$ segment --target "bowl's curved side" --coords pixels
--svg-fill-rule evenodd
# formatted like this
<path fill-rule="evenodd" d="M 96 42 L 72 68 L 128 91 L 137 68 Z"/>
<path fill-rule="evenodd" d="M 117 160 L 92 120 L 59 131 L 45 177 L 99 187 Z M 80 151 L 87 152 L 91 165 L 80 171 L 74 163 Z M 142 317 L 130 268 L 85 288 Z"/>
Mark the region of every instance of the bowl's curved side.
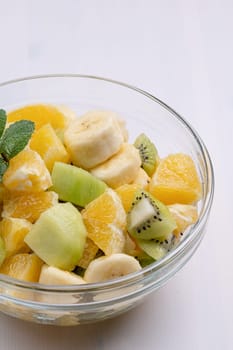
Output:
<path fill-rule="evenodd" d="M 125 117 L 130 128 L 130 134 L 134 137 L 143 129 L 152 139 L 156 139 L 158 147 L 160 147 L 163 155 L 178 149 L 190 154 L 196 163 L 203 186 L 203 197 L 199 204 L 199 219 L 177 247 L 162 259 L 134 274 L 129 275 L 119 279 L 93 285 L 52 287 L 18 281 L 0 274 L 0 310 L 4 313 L 30 321 L 49 324 L 70 325 L 93 322 L 115 316 L 135 306 L 148 294 L 162 286 L 170 278 L 190 259 L 202 240 L 213 200 L 214 186 L 214 179 L 213 168 L 209 154 L 203 142 L 197 132 L 175 111 L 163 102 L 146 92 L 121 82 L 94 76 L 61 74 L 57 75 L 36 76 L 0 83 L 0 97 L 5 109 L 9 110 L 24 104 L 43 102 L 59 104 L 66 104 L 75 110 L 78 115 L 89 109 L 98 108 L 105 108 L 115 110 Z"/>

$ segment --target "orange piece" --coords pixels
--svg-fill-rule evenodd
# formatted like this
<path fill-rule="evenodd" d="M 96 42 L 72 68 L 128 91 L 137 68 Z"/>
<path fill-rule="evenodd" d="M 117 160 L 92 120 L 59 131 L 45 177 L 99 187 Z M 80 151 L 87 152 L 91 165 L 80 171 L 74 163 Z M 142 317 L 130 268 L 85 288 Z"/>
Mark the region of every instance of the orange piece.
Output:
<path fill-rule="evenodd" d="M 4 240 L 6 252 L 6 257 L 8 257 L 17 253 L 25 253 L 30 251 L 30 249 L 24 241 L 24 238 L 26 235 L 30 230 L 32 226 L 32 224 L 28 221 L 24 219 L 14 218 L 4 218 L 0 223 L 0 234 Z"/>
<path fill-rule="evenodd" d="M 177 227 L 173 232 L 177 237 L 182 233 L 191 225 L 195 223 L 198 219 L 198 212 L 196 207 L 192 205 L 172 204 L 174 205 L 169 205 L 168 208 L 170 212 L 176 223 Z"/>
<path fill-rule="evenodd" d="M 185 204 L 189 204 L 198 201 L 201 197 L 202 190 L 200 180 L 194 163 L 191 157 L 181 153 L 170 155 L 160 161 L 156 171 L 153 175 L 151 181 L 149 185 L 149 191 L 153 196 L 161 201 L 166 204 L 181 203 Z"/>
<path fill-rule="evenodd" d="M 43 265 L 43 261 L 38 257 L 34 254 L 29 254 L 26 253 L 22 254 L 17 254 L 10 257 L 4 260 L 4 261 L 0 268 L 0 273 L 5 274 L 17 279 L 26 281 L 31 282 L 38 282 L 42 265 Z"/>
<path fill-rule="evenodd" d="M 110 255 L 114 253 L 118 253 L 123 251 L 125 243 L 125 236 L 123 232 L 126 226 L 126 215 L 120 199 L 116 193 L 116 192 L 111 189 L 107 189 L 103 194 L 96 199 L 89 203 L 86 207 L 82 212 L 82 216 L 86 227 L 87 228 L 88 236 L 106 255 Z"/>
<path fill-rule="evenodd" d="M 7 217 L 20 218 L 25 219 L 33 223 L 37 220 L 42 212 L 54 205 L 58 203 L 58 196 L 55 192 L 51 191 L 45 192 L 19 193 L 6 191 L 4 196 L 2 217 Z"/>
<path fill-rule="evenodd" d="M 66 127 L 68 122 L 68 118 L 57 107 L 47 104 L 37 104 L 33 105 L 28 105 L 15 110 L 8 113 L 7 118 L 7 122 L 14 122 L 20 120 L 30 120 L 34 122 L 36 130 L 46 124 L 50 123 L 56 131 L 62 129 Z"/>
<path fill-rule="evenodd" d="M 137 184 L 126 184 L 119 187 L 115 190 L 121 200 L 126 213 L 131 209 L 132 204 L 135 193 L 137 190 L 141 189 L 141 186 Z"/>
<path fill-rule="evenodd" d="M 30 148 L 35 151 L 38 152 L 44 161 L 49 171 L 51 172 L 53 168 L 54 163 L 57 161 L 67 163 L 70 161 L 70 157 L 64 146 L 59 138 L 50 124 L 47 124 L 42 126 L 39 130 L 35 131 L 31 139 L 30 144 Z"/>
<path fill-rule="evenodd" d="M 78 262 L 77 265 L 85 269 L 87 268 L 89 264 L 95 257 L 99 249 L 97 245 L 89 238 L 87 237 L 84 249 L 83 254 L 81 258 Z"/>
<path fill-rule="evenodd" d="M 3 177 L 3 183 L 5 187 L 9 190 L 14 191 L 32 192 L 37 191 L 43 191 L 49 188 L 52 184 L 51 176 L 43 160 L 38 153 L 28 148 L 22 151 L 10 160 L 9 165 Z"/>
<path fill-rule="evenodd" d="M 3 198 L 5 189 L 2 183 L 0 183 L 0 218 L 1 216 L 1 215 L 3 207 Z"/>
<path fill-rule="evenodd" d="M 0 183 L 0 203 L 4 202 L 3 201 L 3 198 L 5 189 L 2 183 Z"/>

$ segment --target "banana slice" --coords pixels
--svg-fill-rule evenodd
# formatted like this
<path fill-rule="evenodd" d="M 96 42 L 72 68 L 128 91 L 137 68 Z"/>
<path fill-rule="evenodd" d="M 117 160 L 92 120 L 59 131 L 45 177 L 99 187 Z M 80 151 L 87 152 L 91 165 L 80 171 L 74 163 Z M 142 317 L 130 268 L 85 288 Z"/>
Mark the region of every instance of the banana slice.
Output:
<path fill-rule="evenodd" d="M 70 153 L 73 164 L 81 167 L 85 169 L 90 169 L 104 162 L 118 152 L 124 140 L 122 132 L 114 113 L 99 111 L 92 111 L 87 113 L 70 124 L 64 134 L 64 141 L 69 153 Z"/>
<path fill-rule="evenodd" d="M 104 163 L 98 166 L 93 169 L 91 169 L 91 173 L 95 176 L 103 181 L 112 188 L 116 188 L 124 184 L 128 184 L 132 182 L 136 177 L 140 169 L 141 163 L 141 159 L 138 151 L 132 144 L 124 143 L 118 153 Z"/>
<path fill-rule="evenodd" d="M 39 283 L 51 285 L 60 285 L 83 284 L 85 283 L 84 279 L 74 273 L 62 270 L 58 268 L 44 264 L 41 270 L 39 281 Z"/>
<path fill-rule="evenodd" d="M 134 272 L 139 271 L 141 267 L 138 261 L 133 257 L 122 253 L 112 254 L 113 255 L 101 257 L 94 260 L 90 263 L 84 275 L 84 280 L 88 283 L 94 283 L 116 278 L 121 277 Z"/>

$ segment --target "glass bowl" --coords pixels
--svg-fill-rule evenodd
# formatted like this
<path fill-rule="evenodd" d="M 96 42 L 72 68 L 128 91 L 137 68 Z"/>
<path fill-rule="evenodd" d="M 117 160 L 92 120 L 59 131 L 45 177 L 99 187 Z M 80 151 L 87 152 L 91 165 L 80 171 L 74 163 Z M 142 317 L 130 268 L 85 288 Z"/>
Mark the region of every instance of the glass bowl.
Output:
<path fill-rule="evenodd" d="M 179 245 L 160 260 L 144 268 L 140 271 L 114 280 L 95 284 L 64 286 L 49 286 L 23 282 L 0 274 L 0 311 L 12 316 L 39 323 L 58 325 L 74 325 L 100 321 L 120 314 L 132 308 L 140 302 L 149 294 L 160 287 L 179 270 L 191 257 L 199 245 L 203 237 L 213 198 L 214 182 L 212 165 L 207 149 L 198 135 L 188 123 L 171 108 L 157 98 L 142 90 L 117 81 L 92 76 L 78 75 L 52 75 L 29 77 L 0 84 L 0 93 L 1 107 L 8 111 L 23 105 L 35 103 L 47 103 L 63 105 L 67 105 L 79 115 L 89 110 L 98 109 L 106 109 L 117 112 L 126 120 L 131 142 L 141 132 L 146 133 L 156 144 L 161 157 L 170 153 L 183 152 L 190 155 L 194 160 L 202 182 L 203 197 L 198 205 L 199 215 L 199 220 L 187 233 Z"/>

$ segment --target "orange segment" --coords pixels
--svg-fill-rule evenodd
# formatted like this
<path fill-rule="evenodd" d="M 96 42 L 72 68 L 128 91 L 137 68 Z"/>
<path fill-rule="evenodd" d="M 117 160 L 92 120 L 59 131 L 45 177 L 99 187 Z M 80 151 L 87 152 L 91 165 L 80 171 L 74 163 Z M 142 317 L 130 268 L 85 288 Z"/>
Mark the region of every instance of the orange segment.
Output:
<path fill-rule="evenodd" d="M 179 236 L 181 232 L 182 233 L 191 225 L 195 223 L 198 219 L 198 212 L 196 207 L 192 205 L 172 204 L 174 205 L 169 205 L 168 208 L 177 225 L 177 228 L 172 232 L 177 236 Z"/>
<path fill-rule="evenodd" d="M 2 212 L 3 206 L 3 198 L 5 189 L 2 183 L 0 183 L 0 217 Z"/>
<path fill-rule="evenodd" d="M 0 203 L 4 202 L 3 201 L 3 198 L 5 189 L 2 183 L 0 183 Z"/>
<path fill-rule="evenodd" d="M 87 228 L 88 236 L 106 255 L 110 255 L 114 253 L 118 253 L 123 251 L 125 243 L 125 236 L 123 232 L 125 228 L 126 224 L 126 215 L 120 199 L 116 193 L 116 192 L 108 188 L 103 194 L 93 201 L 89 203 L 86 207 L 82 212 L 82 216 L 86 227 Z"/>
<path fill-rule="evenodd" d="M 45 192 L 19 193 L 6 191 L 4 198 L 3 204 L 3 208 L 2 217 L 9 217 L 20 218 L 25 219 L 33 223 L 37 220 L 42 212 L 54 205 L 58 203 L 58 196 L 55 192 L 51 191 Z"/>
<path fill-rule="evenodd" d="M 31 139 L 30 144 L 30 148 L 35 151 L 38 152 L 44 161 L 49 171 L 51 172 L 53 168 L 54 163 L 57 161 L 68 163 L 70 159 L 69 155 L 61 141 L 50 124 L 47 124 L 42 126 L 39 130 L 35 131 Z"/>
<path fill-rule="evenodd" d="M 132 204 L 135 193 L 137 190 L 141 189 L 140 185 L 136 184 L 126 184 L 119 187 L 115 190 L 121 200 L 126 213 L 131 209 Z"/>
<path fill-rule="evenodd" d="M 200 199 L 201 195 L 201 185 L 199 177 L 194 163 L 192 159 L 189 155 L 179 153 L 177 154 L 173 154 L 161 160 L 156 171 L 152 177 L 149 187 L 149 192 L 156 198 L 157 198 L 166 204 L 180 203 L 189 204 L 195 202 Z"/>
<path fill-rule="evenodd" d="M 42 265 L 43 265 L 43 261 L 38 257 L 34 254 L 30 254 L 24 253 L 26 254 L 17 254 L 10 257 L 6 259 L 3 263 L 0 268 L 0 273 L 8 275 L 11 277 L 22 280 L 30 282 L 38 282 Z"/>
<path fill-rule="evenodd" d="M 4 218 L 0 223 L 0 233 L 3 239 L 4 239 L 6 252 L 6 257 L 8 257 L 17 253 L 25 253 L 30 251 L 30 249 L 23 240 L 26 235 L 30 230 L 32 226 L 32 224 L 28 221 L 24 219 L 12 218 Z"/>
<path fill-rule="evenodd" d="M 22 151 L 10 160 L 9 166 L 6 171 L 3 177 L 3 183 L 5 187 L 9 190 L 20 191 L 26 192 L 27 191 L 31 192 L 38 191 L 42 191 L 48 189 L 52 184 L 51 177 L 47 168 L 43 160 L 38 153 L 28 148 Z"/>
<path fill-rule="evenodd" d="M 85 269 L 87 268 L 89 264 L 95 257 L 99 249 L 97 245 L 89 238 L 87 237 L 85 245 L 83 254 L 80 260 L 79 260 L 77 265 Z"/>
<path fill-rule="evenodd" d="M 55 130 L 64 129 L 67 125 L 68 120 L 62 112 L 56 107 L 51 105 L 41 104 L 36 104 L 34 105 L 29 105 L 15 110 L 8 113 L 7 118 L 7 122 L 14 122 L 20 120 L 30 120 L 35 122 L 35 128 L 38 129 L 42 126 L 46 124 L 50 123 Z"/>

